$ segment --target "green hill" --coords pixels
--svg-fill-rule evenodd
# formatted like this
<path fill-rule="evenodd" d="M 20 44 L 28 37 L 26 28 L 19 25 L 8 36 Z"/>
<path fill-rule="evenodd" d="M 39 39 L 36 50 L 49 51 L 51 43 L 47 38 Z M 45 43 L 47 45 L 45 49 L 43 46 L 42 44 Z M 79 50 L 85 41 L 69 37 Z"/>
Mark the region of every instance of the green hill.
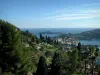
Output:
<path fill-rule="evenodd" d="M 37 67 L 38 59 L 39 61 L 40 56 L 44 56 L 47 60 L 50 55 L 51 57 L 53 53 L 58 50 L 57 46 L 53 45 L 54 44 L 49 44 L 45 42 L 44 43 L 41 39 L 37 38 L 38 37 L 34 35 L 28 31 L 22 31 L 14 25 L 8 22 L 1 20 L 0 21 L 0 75 L 10 75 L 14 74 L 19 75 L 27 75 L 28 72 L 32 72 L 31 73 L 36 71 Z M 50 60 L 46 61 L 50 63 Z"/>
<path fill-rule="evenodd" d="M 84 39 L 89 40 L 100 39 L 100 29 L 96 29 L 94 30 L 83 32 L 79 34 L 74 34 L 75 37 L 79 39 Z"/>

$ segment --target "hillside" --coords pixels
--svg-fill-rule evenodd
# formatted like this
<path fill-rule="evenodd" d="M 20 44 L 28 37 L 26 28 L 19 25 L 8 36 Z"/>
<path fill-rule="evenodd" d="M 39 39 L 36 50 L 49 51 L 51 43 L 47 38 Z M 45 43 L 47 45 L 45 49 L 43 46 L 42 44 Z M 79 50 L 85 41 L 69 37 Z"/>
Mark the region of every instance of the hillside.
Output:
<path fill-rule="evenodd" d="M 62 34 L 58 36 L 52 37 L 55 38 L 63 38 L 64 40 L 65 36 L 67 38 L 73 38 L 77 40 L 99 40 L 100 38 L 100 29 L 94 29 L 96 30 L 92 30 L 79 33 L 74 34 L 70 33 L 66 34 Z"/>
<path fill-rule="evenodd" d="M 44 40 L 44 39 L 42 40 L 38 38 L 33 34 L 28 31 L 22 31 L 14 25 L 8 22 L 1 20 L 0 21 L 0 75 L 27 75 L 28 72 L 36 72 L 38 61 L 41 56 L 44 56 L 46 58 L 47 62 L 48 65 L 50 62 L 50 58 L 53 56 L 54 52 L 58 50 L 57 46 L 53 45 L 55 44 L 50 44 L 49 40 L 51 41 L 49 37 L 48 40 Z M 47 43 L 43 41 L 48 41 L 48 43 Z M 44 38 L 43 36 L 42 38 Z"/>
<path fill-rule="evenodd" d="M 96 39 L 100 39 L 100 29 L 96 29 L 94 30 L 83 32 L 79 34 L 74 34 L 75 37 L 79 39 L 92 40 Z"/>

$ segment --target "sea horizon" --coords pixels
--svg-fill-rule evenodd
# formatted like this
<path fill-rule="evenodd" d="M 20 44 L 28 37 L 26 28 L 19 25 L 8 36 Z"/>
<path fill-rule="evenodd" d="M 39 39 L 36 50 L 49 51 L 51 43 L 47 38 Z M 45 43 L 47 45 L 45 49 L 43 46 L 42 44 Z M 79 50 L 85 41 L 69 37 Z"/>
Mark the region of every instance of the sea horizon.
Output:
<path fill-rule="evenodd" d="M 28 28 L 24 29 L 21 29 L 25 31 L 27 30 L 38 37 L 40 36 L 38 35 L 42 32 L 50 31 L 51 32 L 59 32 L 67 34 L 68 33 L 74 34 L 81 33 L 87 31 L 95 30 L 95 28 Z M 80 40 L 81 43 L 85 45 L 96 45 L 100 46 L 100 42 L 99 44 L 100 40 L 90 40 L 92 41 L 88 40 Z M 57 36 L 59 35 L 57 34 L 48 34 L 48 36 L 52 37 Z M 44 33 L 44 35 L 45 35 L 45 34 Z M 46 35 L 47 35 L 47 34 L 46 33 Z"/>
<path fill-rule="evenodd" d="M 74 34 L 79 33 L 86 31 L 95 30 L 96 29 L 100 29 L 100 28 L 19 28 L 22 30 L 27 30 L 31 32 L 32 33 L 37 33 L 49 31 L 54 32 L 59 32 L 66 33 L 70 33 Z"/>

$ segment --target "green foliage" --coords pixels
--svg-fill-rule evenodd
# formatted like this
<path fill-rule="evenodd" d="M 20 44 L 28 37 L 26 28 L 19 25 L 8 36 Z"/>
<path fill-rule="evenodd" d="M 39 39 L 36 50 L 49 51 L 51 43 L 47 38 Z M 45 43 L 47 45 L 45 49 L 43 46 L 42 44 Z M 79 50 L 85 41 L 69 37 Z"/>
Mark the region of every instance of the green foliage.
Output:
<path fill-rule="evenodd" d="M 38 67 L 37 68 L 36 75 L 48 75 L 48 71 L 46 62 L 45 58 L 41 56 L 39 60 Z"/>
<path fill-rule="evenodd" d="M 84 72 L 79 72 L 83 65 L 84 61 L 90 62 L 91 60 L 88 58 L 91 58 L 92 59 L 92 73 L 93 71 L 94 62 L 96 58 L 99 54 L 99 49 L 95 49 L 97 48 L 93 46 L 84 46 L 79 43 L 78 44 L 77 49 L 76 46 L 72 46 L 71 50 L 73 50 L 72 52 L 70 51 L 67 52 L 60 50 L 61 45 L 57 42 L 59 41 L 54 40 L 50 37 L 46 36 L 47 37 L 43 36 L 40 32 L 40 39 L 38 38 L 34 35 L 28 31 L 21 31 L 21 30 L 17 28 L 13 25 L 7 22 L 0 20 L 0 75 L 26 75 L 30 72 L 31 73 L 36 72 L 36 75 L 71 75 L 84 75 Z M 83 63 L 78 64 L 78 60 Z M 90 51 L 87 49 L 90 48 Z M 45 56 L 45 58 L 43 57 L 41 56 Z M 81 56 L 81 61 L 80 59 Z M 83 50 L 83 54 L 82 52 Z M 39 62 L 37 61 L 39 60 Z M 37 63 L 38 62 L 38 65 Z M 81 66 L 78 66 L 79 65 Z"/>
<path fill-rule="evenodd" d="M 75 36 L 80 39 L 90 40 L 95 39 L 100 39 L 100 29 L 94 29 L 96 30 L 86 31 L 79 34 L 76 34 Z M 94 37 L 94 35 L 95 35 L 95 36 Z"/>
<path fill-rule="evenodd" d="M 81 58 L 81 43 L 79 41 L 77 48 L 78 50 L 79 62 Z"/>
<path fill-rule="evenodd" d="M 44 47 L 42 46 L 40 49 L 40 51 L 44 51 Z"/>
<path fill-rule="evenodd" d="M 76 50 L 73 50 L 72 55 L 72 62 L 74 66 L 78 64 L 78 58 L 79 60 L 78 55 L 78 49 L 74 49 Z"/>
<path fill-rule="evenodd" d="M 22 41 L 29 44 L 31 46 L 35 46 L 33 45 L 37 43 L 37 45 L 40 41 L 38 38 L 27 30 L 25 31 L 21 31 L 22 37 Z"/>
<path fill-rule="evenodd" d="M 59 52 L 54 54 L 54 56 L 52 60 L 52 64 L 51 65 L 50 75 L 66 75 L 66 74 L 70 74 L 69 69 L 68 69 L 69 65 L 67 63 L 68 63 L 68 54 L 67 53 Z M 66 64 L 67 64 L 67 65 Z"/>
<path fill-rule="evenodd" d="M 34 52 L 34 48 L 32 47 L 26 47 L 23 45 L 23 41 L 29 43 L 29 40 L 27 40 L 23 37 L 26 37 L 30 39 L 31 37 L 31 40 L 35 42 L 35 38 L 37 37 L 35 37 L 28 32 L 23 33 L 17 28 L 13 25 L 7 22 L 0 20 L 0 66 L 2 75 L 12 75 L 12 74 L 16 75 L 14 74 L 19 75 L 26 75 L 29 71 L 31 72 L 35 71 L 36 67 L 36 62 L 35 58 L 33 54 Z"/>
<path fill-rule="evenodd" d="M 26 73 L 30 72 L 34 72 L 36 69 L 36 60 L 33 54 L 33 52 L 34 51 L 30 50 L 30 48 L 22 48 L 24 49 L 20 51 L 21 55 L 20 59 L 21 58 L 20 68 L 19 66 L 19 71 Z"/>
<path fill-rule="evenodd" d="M 75 73 L 72 75 L 86 75 L 83 73 Z"/>
<path fill-rule="evenodd" d="M 40 34 L 40 38 L 41 42 L 43 42 L 53 45 L 58 45 L 59 44 L 58 41 L 54 40 L 50 37 L 46 35 L 47 36 L 43 36 L 41 32 Z"/>
<path fill-rule="evenodd" d="M 81 49 L 81 43 L 79 41 L 77 48 L 80 52 Z"/>
<path fill-rule="evenodd" d="M 47 57 L 51 56 L 52 57 L 53 56 L 53 52 L 51 51 L 46 51 L 45 54 Z"/>
<path fill-rule="evenodd" d="M 92 47 L 91 50 L 91 55 L 94 56 L 95 56 L 96 52 L 96 51 L 95 47 Z"/>
<path fill-rule="evenodd" d="M 95 56 L 98 57 L 99 55 L 99 50 L 100 49 L 96 48 Z"/>
<path fill-rule="evenodd" d="M 60 56 L 58 53 L 55 53 L 55 54 L 52 61 L 51 68 L 50 75 L 60 75 L 60 66 L 61 62 L 60 64 L 60 58 L 59 60 Z"/>
<path fill-rule="evenodd" d="M 0 20 L 0 28 L 1 34 L 0 35 L 0 39 L 2 43 L 0 45 L 0 67 L 2 68 L 2 72 L 8 71 L 15 72 L 16 72 L 17 67 L 18 68 L 17 64 L 21 63 L 19 62 L 21 61 L 19 56 L 20 56 L 21 43 L 21 39 L 20 35 L 21 37 L 20 33 L 17 28 L 13 25 L 7 22 Z"/>

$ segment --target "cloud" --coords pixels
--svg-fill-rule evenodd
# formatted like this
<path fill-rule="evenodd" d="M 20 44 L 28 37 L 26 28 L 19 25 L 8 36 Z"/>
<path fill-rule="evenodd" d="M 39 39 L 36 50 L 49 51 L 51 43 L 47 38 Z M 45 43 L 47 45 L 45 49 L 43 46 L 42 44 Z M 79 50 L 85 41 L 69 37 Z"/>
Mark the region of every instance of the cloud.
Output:
<path fill-rule="evenodd" d="M 62 12 L 58 14 L 51 16 L 44 17 L 44 19 L 51 20 L 70 20 L 83 19 L 89 19 L 97 17 L 100 17 L 100 10 L 98 9 L 87 9 L 85 10 L 81 10 L 74 12 L 72 11 L 71 13 L 71 10 L 69 14 L 69 12 L 63 13 L 65 12 Z"/>

